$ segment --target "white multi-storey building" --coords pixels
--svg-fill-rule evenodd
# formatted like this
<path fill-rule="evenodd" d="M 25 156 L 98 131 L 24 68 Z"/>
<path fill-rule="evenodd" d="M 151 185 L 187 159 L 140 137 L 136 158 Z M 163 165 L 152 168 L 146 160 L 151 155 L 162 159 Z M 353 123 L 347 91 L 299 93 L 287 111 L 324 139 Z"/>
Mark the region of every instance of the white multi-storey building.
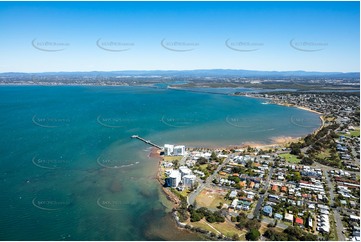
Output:
<path fill-rule="evenodd" d="M 186 175 L 191 175 L 192 173 L 192 172 L 188 167 L 184 166 L 180 166 L 179 169 L 182 178 Z"/>
<path fill-rule="evenodd" d="M 193 186 L 196 180 L 196 176 L 194 175 L 185 175 L 184 177 L 183 175 L 182 181 L 183 185 L 189 187 Z"/>
<path fill-rule="evenodd" d="M 173 170 L 170 174 L 168 178 L 168 185 L 171 187 L 177 187 L 179 184 L 181 180 L 181 175 L 179 171 L 177 170 Z"/>
<path fill-rule="evenodd" d="M 177 145 L 179 146 L 174 146 L 173 151 L 173 155 L 177 156 L 181 156 L 185 155 L 185 146 L 183 145 Z"/>
<path fill-rule="evenodd" d="M 169 156 L 173 154 L 174 146 L 175 145 L 165 144 L 164 147 L 164 154 L 167 156 Z"/>

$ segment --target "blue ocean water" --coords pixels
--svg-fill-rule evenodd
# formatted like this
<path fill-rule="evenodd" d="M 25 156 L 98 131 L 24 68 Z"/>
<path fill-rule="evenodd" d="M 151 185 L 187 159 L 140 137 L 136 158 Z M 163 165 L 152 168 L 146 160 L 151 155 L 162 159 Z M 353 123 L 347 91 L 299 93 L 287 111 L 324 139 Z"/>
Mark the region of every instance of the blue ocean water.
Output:
<path fill-rule="evenodd" d="M 0 166 L 0 207 L 2 211 L 0 222 L 0 240 L 199 240 L 198 235 L 178 230 L 171 219 L 164 196 L 156 179 L 158 161 L 148 157 L 150 146 L 129 137 L 133 134 L 137 134 L 158 144 L 171 143 L 193 146 L 216 146 L 239 145 L 245 142 L 271 143 L 273 137 L 289 136 L 298 137 L 311 132 L 320 125 L 319 115 L 302 110 L 274 105 L 263 105 L 263 100 L 217 94 L 201 93 L 146 87 L 102 87 L 68 86 L 45 87 L 41 86 L 1 86 L 0 91 Z"/>

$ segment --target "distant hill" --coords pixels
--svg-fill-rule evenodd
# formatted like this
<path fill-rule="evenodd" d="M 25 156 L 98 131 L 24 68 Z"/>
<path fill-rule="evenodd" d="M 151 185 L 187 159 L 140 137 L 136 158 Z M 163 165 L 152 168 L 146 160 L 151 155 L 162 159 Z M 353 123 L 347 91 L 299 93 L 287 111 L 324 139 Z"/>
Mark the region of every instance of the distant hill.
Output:
<path fill-rule="evenodd" d="M 360 72 L 322 72 L 296 71 L 259 71 L 253 70 L 231 69 L 199 69 L 197 70 L 183 70 L 179 71 L 175 70 L 164 70 L 138 71 L 134 70 L 122 71 L 102 71 L 80 72 L 54 72 L 32 73 L 11 72 L 5 73 L 0 73 L 0 76 L 25 76 L 30 75 L 53 76 L 102 76 L 106 77 L 113 76 L 133 76 L 131 77 L 141 76 L 148 77 L 153 76 L 192 77 L 243 77 L 247 78 L 262 77 L 273 77 L 271 78 L 280 77 L 318 77 L 341 78 L 360 78 Z"/>

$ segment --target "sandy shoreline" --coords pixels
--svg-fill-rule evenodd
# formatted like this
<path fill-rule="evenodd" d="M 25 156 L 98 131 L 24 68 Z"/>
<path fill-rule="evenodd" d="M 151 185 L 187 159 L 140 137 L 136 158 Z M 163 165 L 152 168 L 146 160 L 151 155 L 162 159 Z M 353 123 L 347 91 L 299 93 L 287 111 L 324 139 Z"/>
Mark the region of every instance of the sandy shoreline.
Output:
<path fill-rule="evenodd" d="M 293 107 L 307 111 L 315 113 L 321 115 L 323 115 L 323 113 L 316 111 L 306 107 L 294 105 L 292 104 L 280 103 L 276 101 L 271 98 L 262 97 L 258 97 L 246 95 L 233 95 L 236 96 L 240 96 L 249 98 L 262 99 L 271 101 L 273 102 L 269 104 L 281 105 L 279 106 Z"/>

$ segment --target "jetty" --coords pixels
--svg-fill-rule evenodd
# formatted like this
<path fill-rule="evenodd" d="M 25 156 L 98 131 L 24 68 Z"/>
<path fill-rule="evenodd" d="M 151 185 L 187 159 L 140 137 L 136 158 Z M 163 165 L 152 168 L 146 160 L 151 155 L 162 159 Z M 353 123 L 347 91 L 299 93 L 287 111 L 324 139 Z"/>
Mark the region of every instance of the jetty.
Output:
<path fill-rule="evenodd" d="M 137 139 L 143 141 L 143 142 L 159 149 L 163 149 L 162 147 L 152 142 L 141 137 L 137 135 L 132 135 L 131 138 Z"/>

